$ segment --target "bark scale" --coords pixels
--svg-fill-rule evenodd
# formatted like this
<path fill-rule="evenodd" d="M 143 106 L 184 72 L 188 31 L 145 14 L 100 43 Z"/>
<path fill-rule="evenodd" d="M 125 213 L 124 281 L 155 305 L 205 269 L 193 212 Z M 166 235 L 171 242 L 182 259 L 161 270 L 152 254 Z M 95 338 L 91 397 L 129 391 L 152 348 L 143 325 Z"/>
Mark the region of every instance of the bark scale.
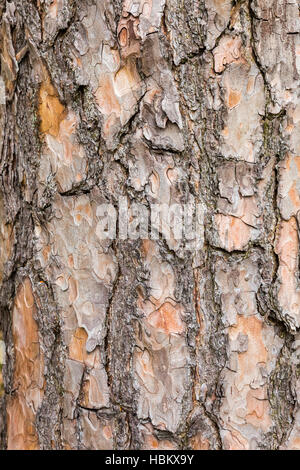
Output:
<path fill-rule="evenodd" d="M 0 7 L 1 28 L 0 127 L 0 405 L 0 446 L 9 449 L 300 449 L 299 372 L 300 322 L 299 251 L 300 198 L 299 9 L 296 0 L 83 0 L 2 0 Z M 192 204 L 201 207 L 197 249 L 192 249 L 187 241 L 170 237 L 103 240 L 99 235 L 102 203 L 117 208 L 121 197 L 131 209 L 136 202 L 147 208 L 152 204 Z"/>

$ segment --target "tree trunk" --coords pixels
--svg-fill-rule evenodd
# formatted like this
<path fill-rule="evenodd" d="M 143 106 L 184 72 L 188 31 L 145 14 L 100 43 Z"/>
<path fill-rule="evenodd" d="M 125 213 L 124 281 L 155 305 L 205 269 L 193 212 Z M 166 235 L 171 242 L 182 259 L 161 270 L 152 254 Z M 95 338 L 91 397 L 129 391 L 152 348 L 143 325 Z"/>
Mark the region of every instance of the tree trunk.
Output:
<path fill-rule="evenodd" d="M 296 0 L 1 0 L 0 156 L 0 333 L 1 346 L 0 393 L 0 448 L 11 449 L 300 449 L 299 373 L 300 321 L 299 258 L 300 196 L 299 12 Z M 198 228 L 192 237 L 174 235 L 180 227 L 177 219 L 167 234 L 170 213 L 161 215 L 161 222 L 149 237 L 136 222 L 135 212 L 144 209 L 151 224 L 153 207 L 198 208 L 190 226 Z"/>

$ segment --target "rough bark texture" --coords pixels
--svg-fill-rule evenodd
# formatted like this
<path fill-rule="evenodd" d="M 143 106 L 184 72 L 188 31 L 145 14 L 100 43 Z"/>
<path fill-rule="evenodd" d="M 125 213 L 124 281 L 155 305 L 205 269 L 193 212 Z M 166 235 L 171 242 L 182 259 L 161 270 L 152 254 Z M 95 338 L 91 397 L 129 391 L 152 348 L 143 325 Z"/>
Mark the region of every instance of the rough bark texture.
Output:
<path fill-rule="evenodd" d="M 3 365 L 0 370 L 0 445 L 9 449 L 300 449 L 299 371 L 300 337 L 299 241 L 300 209 L 299 7 L 296 0 L 12 0 L 1 0 L 0 149 L 0 329 Z M 197 203 L 203 207 L 201 240 L 196 251 L 175 240 L 100 240 L 98 206 L 105 202 L 117 206 L 120 195 L 131 203 Z"/>

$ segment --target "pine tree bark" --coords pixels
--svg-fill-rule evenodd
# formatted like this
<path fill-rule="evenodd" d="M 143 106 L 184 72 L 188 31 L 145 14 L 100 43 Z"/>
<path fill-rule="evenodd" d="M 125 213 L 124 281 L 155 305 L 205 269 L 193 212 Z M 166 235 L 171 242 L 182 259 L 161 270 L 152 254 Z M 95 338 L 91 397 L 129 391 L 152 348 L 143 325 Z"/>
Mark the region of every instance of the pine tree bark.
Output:
<path fill-rule="evenodd" d="M 300 449 L 299 375 L 300 319 L 299 253 L 300 196 L 299 9 L 296 0 L 12 0 L 1 0 L 0 158 L 0 329 L 1 351 L 0 388 L 0 448 L 11 449 Z M 111 204 L 117 208 L 121 197 L 128 204 L 196 204 L 202 208 L 197 250 L 190 249 L 187 242 L 170 239 L 127 239 L 120 236 L 104 242 L 99 236 L 100 204 Z"/>

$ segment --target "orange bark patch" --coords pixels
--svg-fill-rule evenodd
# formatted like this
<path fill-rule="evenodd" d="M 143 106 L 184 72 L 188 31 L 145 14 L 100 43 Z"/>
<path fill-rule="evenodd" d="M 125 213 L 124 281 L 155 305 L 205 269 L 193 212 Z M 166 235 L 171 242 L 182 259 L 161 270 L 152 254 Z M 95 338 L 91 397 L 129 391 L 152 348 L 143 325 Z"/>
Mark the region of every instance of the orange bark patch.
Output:
<path fill-rule="evenodd" d="M 103 433 L 104 437 L 108 440 L 112 439 L 113 435 L 112 430 L 112 426 L 110 425 L 105 425 L 103 429 Z"/>
<path fill-rule="evenodd" d="M 61 120 L 59 127 L 59 132 L 58 141 L 63 144 L 64 150 L 64 158 L 67 164 L 70 164 L 72 161 L 72 151 L 78 152 L 78 148 L 72 144 L 72 137 L 75 132 L 77 122 L 76 117 L 72 112 L 66 118 Z"/>
<path fill-rule="evenodd" d="M 14 239 L 14 233 L 12 224 L 5 223 L 5 210 L 3 201 L 0 197 L 0 284 L 3 278 L 3 269 L 5 264 L 9 259 L 11 255 Z"/>
<path fill-rule="evenodd" d="M 216 214 L 215 218 L 218 229 L 219 235 L 220 240 L 224 248 L 229 251 L 240 250 L 244 248 L 250 240 L 250 227 L 247 225 L 240 219 L 236 217 L 220 214 Z"/>
<path fill-rule="evenodd" d="M 294 180 L 292 187 L 289 192 L 289 197 L 292 203 L 295 208 L 300 208 L 300 200 L 299 193 L 296 187 L 296 183 Z"/>
<path fill-rule="evenodd" d="M 64 106 L 60 102 L 57 92 L 51 83 L 49 76 L 42 82 L 40 89 L 39 114 L 41 122 L 40 125 L 40 129 L 41 133 L 47 133 L 55 137 L 57 137 L 59 133 L 59 129 L 61 121 L 63 120 L 66 114 Z"/>
<path fill-rule="evenodd" d="M 105 396 L 103 388 L 101 386 L 101 381 L 99 381 L 99 376 L 90 374 L 84 382 L 81 391 L 82 396 L 81 405 L 87 408 L 98 408 L 102 406 L 109 406 L 107 398 Z M 109 438 L 111 437 L 106 437 Z"/>
<path fill-rule="evenodd" d="M 3 78 L 5 83 L 8 96 L 11 96 L 13 92 L 17 75 L 18 67 L 14 51 L 12 44 L 9 24 L 7 20 L 2 22 L 2 26 L 0 30 L 0 47 L 1 55 L 0 53 L 1 67 L 1 74 Z"/>
<path fill-rule="evenodd" d="M 299 252 L 298 239 L 298 233 L 297 224 L 295 218 L 291 218 L 288 222 L 284 221 L 280 224 L 275 246 L 275 250 L 279 257 L 279 268 L 278 272 L 281 283 L 278 295 L 279 302 L 284 311 L 292 317 L 299 323 L 300 294 L 298 290 L 296 272 L 298 268 L 298 256 Z"/>
<path fill-rule="evenodd" d="M 82 328 L 78 328 L 72 338 L 69 348 L 69 358 L 75 360 L 79 362 L 84 362 L 84 361 L 86 357 L 85 347 L 87 339 L 87 335 L 86 331 Z"/>
<path fill-rule="evenodd" d="M 247 351 L 238 354 L 238 367 L 235 379 L 236 394 L 245 387 L 249 386 L 255 376 L 255 371 L 263 364 L 267 363 L 268 357 L 268 353 L 263 340 L 263 322 L 255 315 L 247 317 L 247 316 L 238 315 L 237 324 L 229 328 L 229 336 L 231 341 L 235 341 L 240 333 L 248 337 L 248 346 Z M 254 389 L 249 389 L 246 398 L 246 407 L 245 420 L 250 424 L 265 431 L 269 429 L 271 425 L 271 421 L 269 413 L 269 404 L 267 399 L 265 386 Z"/>
<path fill-rule="evenodd" d="M 177 449 L 176 445 L 172 442 L 168 440 L 162 439 L 164 440 L 158 440 L 150 431 L 149 434 L 143 433 L 144 435 L 144 440 L 143 449 L 146 450 L 173 450 Z"/>
<path fill-rule="evenodd" d="M 300 174 L 300 156 L 295 156 L 294 159 L 295 162 L 297 167 L 298 174 Z"/>
<path fill-rule="evenodd" d="M 121 112 L 121 107 L 119 102 L 116 96 L 112 81 L 110 75 L 104 75 L 101 79 L 99 86 L 95 94 L 97 103 L 100 109 L 103 114 L 108 116 L 114 112 L 119 117 Z"/>
<path fill-rule="evenodd" d="M 255 77 L 253 76 L 251 76 L 248 81 L 247 86 L 247 93 L 250 94 L 253 92 L 255 83 Z"/>
<path fill-rule="evenodd" d="M 145 102 L 152 104 L 157 95 L 161 95 L 161 90 L 158 88 L 151 88 L 146 94 L 144 98 Z M 187 123 L 190 125 L 192 125 L 192 122 Z"/>
<path fill-rule="evenodd" d="M 24 398 L 14 397 L 9 399 L 7 411 L 8 441 L 8 450 L 39 450 L 38 439 L 34 423 L 35 416 L 31 409 L 28 406 Z"/>
<path fill-rule="evenodd" d="M 289 443 L 288 450 L 300 450 L 300 437 L 297 437 L 295 438 Z"/>
<path fill-rule="evenodd" d="M 265 388 L 261 388 L 256 390 L 249 390 L 247 397 L 247 407 L 248 413 L 245 418 L 246 418 L 247 422 L 251 424 L 256 427 L 261 427 L 265 430 L 269 430 L 268 429 L 271 424 L 271 421 L 269 415 L 269 405 Z"/>
<path fill-rule="evenodd" d="M 135 62 L 129 61 L 115 74 L 114 80 L 114 87 L 116 95 L 117 96 L 121 97 L 126 94 L 133 91 L 137 86 L 140 80 L 137 71 Z"/>
<path fill-rule="evenodd" d="M 180 317 L 179 308 L 173 306 L 170 302 L 165 302 L 159 309 L 149 315 L 148 319 L 147 319 L 150 324 L 157 329 L 167 334 L 181 334 L 184 330 L 184 325 Z"/>
<path fill-rule="evenodd" d="M 44 364 L 43 353 L 40 347 L 38 329 L 35 319 L 36 309 L 30 280 L 27 278 L 18 290 L 13 311 L 13 334 L 15 353 L 14 388 L 16 391 L 8 401 L 7 410 L 7 423 L 8 449 L 34 450 L 39 448 L 38 442 L 38 438 L 35 426 L 35 415 L 42 401 L 44 384 L 43 371 Z"/>
<path fill-rule="evenodd" d="M 57 17 L 58 9 L 58 0 L 52 0 L 52 2 L 49 8 L 49 13 L 51 18 L 54 19 Z"/>
<path fill-rule="evenodd" d="M 228 107 L 231 109 L 238 105 L 241 99 L 241 93 L 237 91 L 231 89 L 229 90 L 228 99 Z"/>
<path fill-rule="evenodd" d="M 13 244 L 13 239 L 14 239 L 12 226 L 9 224 L 4 224 L 4 223 L 0 225 L 0 282 L 2 281 L 3 277 L 3 267 L 10 257 Z M 0 219 L 2 215 L 1 211 L 2 207 L 0 205 Z"/>
<path fill-rule="evenodd" d="M 214 60 L 214 67 L 216 72 L 220 74 L 224 70 L 226 65 L 236 62 L 241 62 L 242 60 L 241 55 L 241 51 L 242 41 L 240 37 L 233 38 L 228 36 L 223 36 L 220 41 L 217 47 L 213 50 Z"/>
<path fill-rule="evenodd" d="M 98 88 L 95 93 L 97 103 L 101 111 L 107 118 L 105 122 L 106 126 L 109 119 L 110 127 L 114 124 L 117 118 L 122 120 L 122 116 L 128 112 L 130 107 L 132 107 L 136 102 L 136 98 L 134 95 L 135 90 L 138 90 L 140 79 L 137 71 L 135 62 L 128 60 L 124 66 L 118 70 L 118 72 L 114 74 L 105 74 L 100 77 Z"/>
<path fill-rule="evenodd" d="M 127 30 L 126 28 L 122 28 L 119 34 L 119 40 L 121 47 L 125 47 L 127 44 Z"/>
<path fill-rule="evenodd" d="M 77 281 L 72 277 L 70 277 L 69 280 L 69 299 L 70 303 L 74 303 L 78 295 Z M 73 258 L 72 261 L 73 263 Z M 72 256 L 71 254 L 70 256 Z"/>
<path fill-rule="evenodd" d="M 228 430 L 225 432 L 224 441 L 224 446 L 225 450 L 248 450 L 249 448 L 249 444 L 247 440 L 243 437 L 241 433 L 236 430 L 232 428 L 230 429 L 232 430 Z"/>
<path fill-rule="evenodd" d="M 297 224 L 295 218 L 291 218 L 288 222 L 284 221 L 280 224 L 278 235 L 276 242 L 275 248 L 276 252 L 279 256 L 281 268 L 282 280 L 285 285 L 286 283 L 286 289 L 292 280 L 291 274 L 292 275 L 296 274 L 294 272 L 297 266 L 298 246 L 298 239 Z"/>
<path fill-rule="evenodd" d="M 68 257 L 68 263 L 69 267 L 73 269 L 74 267 L 74 258 L 72 254 L 71 253 Z"/>
<path fill-rule="evenodd" d="M 209 450 L 210 448 L 210 444 L 208 440 L 204 438 L 201 434 L 196 434 L 191 440 L 191 445 L 193 450 Z"/>
<path fill-rule="evenodd" d="M 74 360 L 85 364 L 89 367 L 95 367 L 100 365 L 99 352 L 97 348 L 91 353 L 87 353 L 86 348 L 86 343 L 88 337 L 86 331 L 82 328 L 77 328 L 71 340 L 69 347 L 69 358 Z"/>
<path fill-rule="evenodd" d="M 239 333 L 248 336 L 248 348 L 247 352 L 239 354 L 239 379 L 242 380 L 244 375 L 253 372 L 258 364 L 267 362 L 267 351 L 263 341 L 262 334 L 263 322 L 254 315 L 247 317 L 238 314 L 237 323 L 235 326 L 229 328 L 229 335 L 231 340 L 235 340 Z"/>
<path fill-rule="evenodd" d="M 298 184 L 300 172 L 300 156 L 294 156 L 288 153 L 285 159 L 280 166 L 280 179 L 279 186 L 280 208 L 283 212 L 284 219 L 288 219 L 292 216 L 297 214 L 297 213 L 300 208 L 300 198 Z"/>
<path fill-rule="evenodd" d="M 48 245 L 47 245 L 43 248 L 42 253 L 44 261 L 44 262 L 48 262 L 51 251 L 51 247 Z"/>
<path fill-rule="evenodd" d="M 226 125 L 222 131 L 222 133 L 224 137 L 228 137 L 229 133 L 228 125 L 227 127 Z"/>

